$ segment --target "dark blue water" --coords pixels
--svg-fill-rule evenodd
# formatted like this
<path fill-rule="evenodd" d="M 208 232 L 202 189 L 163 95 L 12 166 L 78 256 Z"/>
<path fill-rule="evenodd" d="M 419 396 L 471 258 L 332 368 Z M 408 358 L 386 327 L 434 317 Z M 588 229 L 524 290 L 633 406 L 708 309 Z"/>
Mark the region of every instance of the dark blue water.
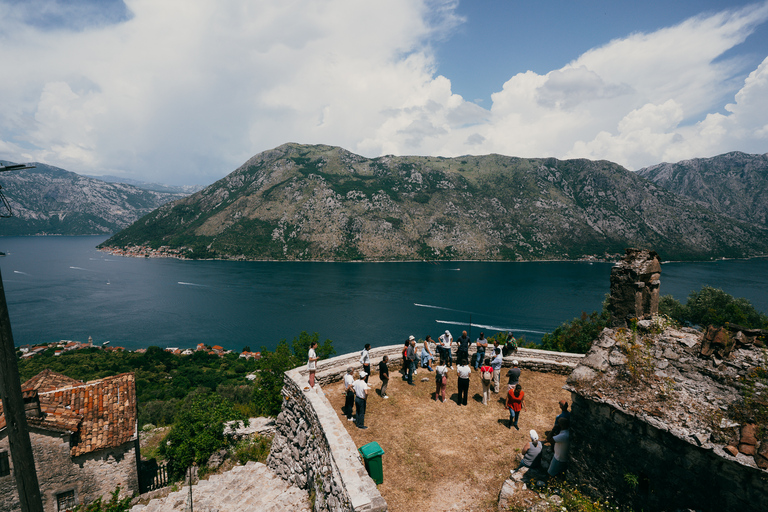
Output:
<path fill-rule="evenodd" d="M 2 237 L 0 265 L 16 345 L 67 340 L 85 341 L 91 335 L 97 345 L 109 340 L 111 345 L 133 349 L 150 346 L 191 348 L 200 342 L 240 351 L 243 346 L 273 348 L 279 339 L 291 339 L 302 331 L 318 332 L 322 339 L 330 338 L 339 353 L 360 349 L 366 342 L 376 346 L 399 343 L 409 335 L 435 337 L 448 328 L 456 335 L 469 326 L 471 316 L 473 338 L 483 329 L 487 334 L 506 329 L 536 341 L 565 321 L 600 308 L 608 291 L 611 264 L 564 262 L 530 263 L 332 263 L 188 261 L 116 257 L 94 249 L 105 237 Z M 684 301 L 689 292 L 708 284 L 749 300 L 761 311 L 768 311 L 768 259 L 669 264 L 663 266 L 661 291 Z"/>

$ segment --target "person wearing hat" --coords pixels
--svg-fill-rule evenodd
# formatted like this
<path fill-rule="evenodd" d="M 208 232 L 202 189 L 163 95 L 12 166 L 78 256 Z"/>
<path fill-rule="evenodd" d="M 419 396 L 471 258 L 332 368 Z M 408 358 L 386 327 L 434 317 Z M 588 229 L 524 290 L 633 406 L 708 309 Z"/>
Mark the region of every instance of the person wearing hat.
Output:
<path fill-rule="evenodd" d="M 531 429 L 529 433 L 530 441 L 526 443 L 521 453 L 523 457 L 519 465 L 516 469 L 511 471 L 513 473 L 515 471 L 524 467 L 535 468 L 539 466 L 541 459 L 543 444 L 539 439 L 536 431 Z"/>
<path fill-rule="evenodd" d="M 415 338 L 412 334 L 408 339 L 409 343 L 406 353 L 406 357 L 408 364 L 407 381 L 409 385 L 415 385 L 413 382 L 413 376 L 415 371 L 417 358 L 415 346 L 416 344 Z"/>
<path fill-rule="evenodd" d="M 355 393 L 353 386 L 355 380 L 353 375 L 354 369 L 353 367 L 348 367 L 347 372 L 344 377 L 345 393 L 345 405 L 343 411 L 346 416 L 348 421 L 353 421 L 354 403 Z"/>
<path fill-rule="evenodd" d="M 365 416 L 368 392 L 370 388 L 364 379 L 367 377 L 367 373 L 361 370 L 359 373 L 358 379 L 354 382 L 353 387 L 355 394 L 356 424 L 357 428 L 362 429 L 367 429 L 368 427 L 364 425 L 364 420 Z"/>
<path fill-rule="evenodd" d="M 519 382 L 520 374 L 521 376 L 521 371 L 518 367 L 518 361 L 513 359 L 512 363 L 512 367 L 508 370 L 507 375 L 509 379 L 508 384 L 508 391 L 514 389 Z"/>

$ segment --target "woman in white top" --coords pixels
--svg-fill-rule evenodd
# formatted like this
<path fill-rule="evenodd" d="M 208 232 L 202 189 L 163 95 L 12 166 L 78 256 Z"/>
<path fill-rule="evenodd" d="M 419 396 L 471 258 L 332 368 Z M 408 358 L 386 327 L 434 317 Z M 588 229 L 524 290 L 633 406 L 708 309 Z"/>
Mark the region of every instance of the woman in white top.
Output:
<path fill-rule="evenodd" d="M 309 383 L 310 387 L 314 388 L 315 380 L 316 362 L 318 358 L 316 354 L 315 349 L 317 346 L 317 342 L 312 342 L 309 349 L 308 354 L 308 363 L 309 379 Z"/>
<path fill-rule="evenodd" d="M 458 385 L 458 405 L 467 405 L 469 385 L 469 378 L 471 371 L 471 369 L 466 358 L 463 357 L 458 363 L 457 369 Z"/>

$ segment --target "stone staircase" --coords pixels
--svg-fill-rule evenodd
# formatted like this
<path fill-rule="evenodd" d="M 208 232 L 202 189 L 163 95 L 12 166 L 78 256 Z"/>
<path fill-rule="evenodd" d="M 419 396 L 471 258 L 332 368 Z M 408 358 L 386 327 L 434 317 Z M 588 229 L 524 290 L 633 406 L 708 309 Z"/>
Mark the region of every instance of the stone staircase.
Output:
<path fill-rule="evenodd" d="M 213 475 L 207 480 L 202 480 L 192 486 L 193 506 L 194 512 L 227 512 L 231 511 L 246 512 L 311 512 L 307 492 L 289 484 L 278 477 L 264 464 L 251 461 L 244 466 L 237 466 L 230 471 L 219 475 Z M 189 487 L 184 488 L 165 497 L 152 500 L 146 505 L 136 505 L 131 508 L 130 512 L 181 512 L 188 511 Z"/>

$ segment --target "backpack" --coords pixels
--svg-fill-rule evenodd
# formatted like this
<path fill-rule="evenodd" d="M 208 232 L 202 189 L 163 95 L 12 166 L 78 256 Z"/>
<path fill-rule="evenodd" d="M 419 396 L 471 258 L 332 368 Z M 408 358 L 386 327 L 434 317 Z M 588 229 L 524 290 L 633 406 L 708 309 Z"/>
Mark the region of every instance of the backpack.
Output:
<path fill-rule="evenodd" d="M 490 382 L 492 378 L 492 373 L 486 370 L 482 372 L 482 380 L 488 382 Z"/>

